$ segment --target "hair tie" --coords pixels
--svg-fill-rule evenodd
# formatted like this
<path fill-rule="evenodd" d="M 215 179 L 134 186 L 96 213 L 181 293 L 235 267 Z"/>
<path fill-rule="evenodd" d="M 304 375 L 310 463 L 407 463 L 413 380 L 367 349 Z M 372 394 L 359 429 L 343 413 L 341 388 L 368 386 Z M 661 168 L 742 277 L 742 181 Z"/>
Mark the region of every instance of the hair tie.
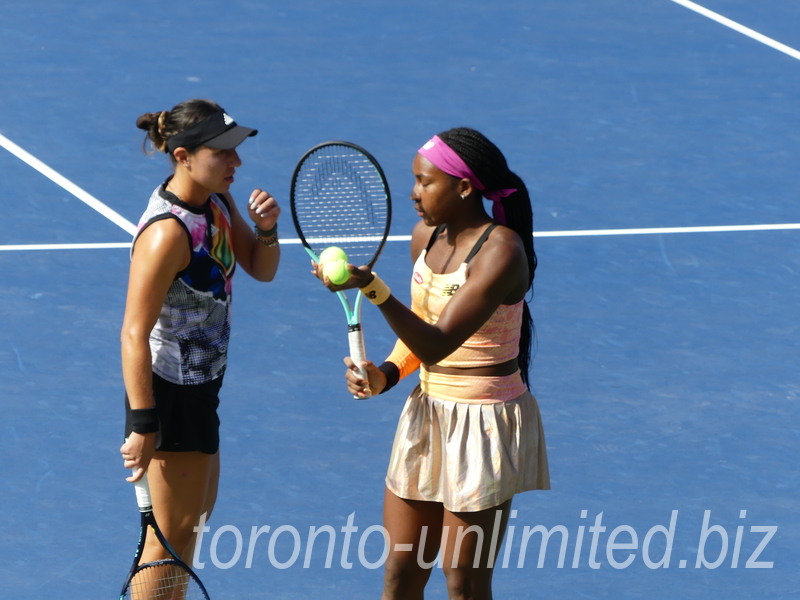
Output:
<path fill-rule="evenodd" d="M 159 134 L 163 137 L 164 135 L 163 131 L 165 126 L 166 119 L 169 114 L 169 111 L 163 111 L 158 115 L 157 126 L 157 130 Z"/>

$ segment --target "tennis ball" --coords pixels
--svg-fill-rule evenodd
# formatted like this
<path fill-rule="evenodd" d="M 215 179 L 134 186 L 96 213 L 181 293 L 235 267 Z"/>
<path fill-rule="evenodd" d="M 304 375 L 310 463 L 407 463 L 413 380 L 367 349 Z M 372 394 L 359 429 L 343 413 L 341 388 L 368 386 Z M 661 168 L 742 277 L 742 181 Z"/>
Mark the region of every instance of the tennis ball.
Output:
<path fill-rule="evenodd" d="M 345 283 L 350 277 L 350 273 L 347 267 L 347 264 L 345 260 L 337 259 L 324 263 L 323 268 L 323 274 L 335 285 L 340 285 Z"/>
<path fill-rule="evenodd" d="M 347 262 L 347 256 L 345 252 L 340 248 L 335 246 L 331 246 L 322 251 L 319 257 L 319 263 L 323 264 L 327 263 L 331 261 L 340 260 Z"/>

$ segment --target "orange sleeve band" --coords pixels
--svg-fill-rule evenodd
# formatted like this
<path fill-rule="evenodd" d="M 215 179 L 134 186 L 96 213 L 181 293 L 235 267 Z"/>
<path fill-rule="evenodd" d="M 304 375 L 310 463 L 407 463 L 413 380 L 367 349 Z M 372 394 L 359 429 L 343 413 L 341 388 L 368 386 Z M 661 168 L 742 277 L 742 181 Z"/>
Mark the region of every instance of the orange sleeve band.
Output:
<path fill-rule="evenodd" d="M 397 366 L 399 373 L 399 378 L 402 379 L 414 372 L 419 368 L 421 362 L 400 339 L 398 339 L 393 350 L 390 355 L 386 358 L 386 362 L 390 362 Z"/>

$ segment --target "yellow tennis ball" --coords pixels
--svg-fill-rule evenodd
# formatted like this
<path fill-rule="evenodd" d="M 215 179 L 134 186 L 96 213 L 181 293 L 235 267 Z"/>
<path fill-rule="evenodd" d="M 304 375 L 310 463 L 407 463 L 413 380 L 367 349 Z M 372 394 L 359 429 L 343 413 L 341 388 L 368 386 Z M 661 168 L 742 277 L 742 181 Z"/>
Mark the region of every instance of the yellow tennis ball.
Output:
<path fill-rule="evenodd" d="M 341 260 L 347 262 L 347 255 L 340 247 L 332 246 L 327 248 L 320 254 L 319 259 L 320 257 L 319 263 L 322 264 L 337 260 Z"/>
<path fill-rule="evenodd" d="M 345 283 L 350 277 L 350 273 L 347 267 L 347 264 L 345 260 L 337 259 L 325 263 L 323 267 L 323 274 L 335 285 L 340 285 Z"/>

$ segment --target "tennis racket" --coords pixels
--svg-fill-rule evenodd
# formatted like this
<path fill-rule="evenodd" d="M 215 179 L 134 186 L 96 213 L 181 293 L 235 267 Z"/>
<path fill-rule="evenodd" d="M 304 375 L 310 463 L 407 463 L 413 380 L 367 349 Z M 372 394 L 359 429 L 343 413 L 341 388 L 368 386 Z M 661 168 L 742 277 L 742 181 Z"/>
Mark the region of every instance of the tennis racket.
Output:
<path fill-rule="evenodd" d="M 120 594 L 120 600 L 209 600 L 208 595 L 203 585 L 191 569 L 185 564 L 171 547 L 159 528 L 153 514 L 148 482 L 146 473 L 135 485 L 136 495 L 141 517 L 139 541 L 133 564 Z M 139 564 L 143 552 L 148 531 L 154 533 L 161 544 L 173 558 Z"/>
<path fill-rule="evenodd" d="M 293 173 L 290 196 L 292 216 L 299 237 L 307 252 L 315 262 L 319 262 L 319 254 L 330 245 L 340 247 L 347 254 L 348 262 L 357 266 L 364 265 L 372 268 L 379 256 L 388 236 L 391 218 L 391 203 L 389 187 L 380 165 L 366 150 L 350 142 L 332 141 L 315 146 L 302 156 Z M 367 381 L 366 371 L 361 366 L 366 357 L 360 314 L 363 295 L 359 289 L 352 305 L 343 291 L 337 292 L 347 319 L 350 356 L 358 367 L 359 376 Z"/>

